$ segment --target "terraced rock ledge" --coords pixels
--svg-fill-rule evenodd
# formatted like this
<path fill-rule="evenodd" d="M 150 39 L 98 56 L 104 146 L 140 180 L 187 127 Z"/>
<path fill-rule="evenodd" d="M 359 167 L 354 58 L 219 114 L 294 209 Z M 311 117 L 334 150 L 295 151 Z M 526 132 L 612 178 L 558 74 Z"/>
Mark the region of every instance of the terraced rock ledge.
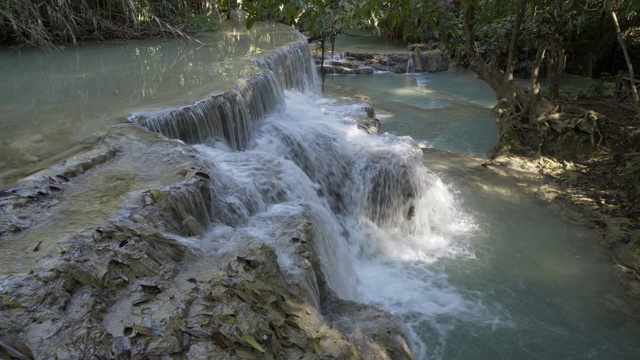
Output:
<path fill-rule="evenodd" d="M 273 218 L 275 246 L 238 229 L 227 234 L 228 244 L 211 241 L 210 224 L 234 211 L 218 199 L 212 184 L 218 181 L 215 164 L 208 163 L 190 146 L 147 130 L 132 122 L 113 126 L 97 147 L 68 159 L 0 191 L 0 356 L 24 359 L 323 359 L 412 359 L 404 328 L 388 313 L 376 307 L 339 299 L 327 284 L 315 248 L 313 225 L 303 207 L 286 217 Z M 245 138 L 237 138 L 239 148 L 245 145 Z M 280 266 L 285 256 L 288 266 Z"/>

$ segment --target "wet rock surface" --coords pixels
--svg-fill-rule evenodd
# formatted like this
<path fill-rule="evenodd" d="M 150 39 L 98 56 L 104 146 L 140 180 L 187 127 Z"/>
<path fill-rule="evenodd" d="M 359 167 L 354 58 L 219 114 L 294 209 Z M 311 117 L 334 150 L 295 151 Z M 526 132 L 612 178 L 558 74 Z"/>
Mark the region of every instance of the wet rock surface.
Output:
<path fill-rule="evenodd" d="M 347 51 L 336 57 L 329 54 L 325 54 L 325 62 L 323 68 L 324 74 L 372 74 L 376 71 L 388 71 L 396 73 L 419 72 L 434 72 L 445 71 L 449 69 L 450 61 L 449 57 L 443 52 L 437 49 L 433 50 L 421 50 L 417 46 L 413 50 L 401 53 L 374 53 Z M 321 61 L 318 55 L 316 55 L 316 65 L 320 68 Z"/>
<path fill-rule="evenodd" d="M 375 307 L 338 299 L 325 281 L 315 249 L 312 225 L 303 210 L 289 217 L 274 218 L 276 243 L 267 243 L 238 229 L 225 239 L 220 239 L 206 231 L 218 214 L 211 204 L 210 182 L 215 180 L 192 148 L 128 124 L 112 129 L 99 147 L 30 177 L 0 194 L 2 217 L 0 224 L 0 357 L 51 359 L 133 359 L 152 358 L 175 359 L 412 359 L 402 327 L 391 315 Z M 281 266 L 283 257 L 287 259 L 287 267 Z"/>

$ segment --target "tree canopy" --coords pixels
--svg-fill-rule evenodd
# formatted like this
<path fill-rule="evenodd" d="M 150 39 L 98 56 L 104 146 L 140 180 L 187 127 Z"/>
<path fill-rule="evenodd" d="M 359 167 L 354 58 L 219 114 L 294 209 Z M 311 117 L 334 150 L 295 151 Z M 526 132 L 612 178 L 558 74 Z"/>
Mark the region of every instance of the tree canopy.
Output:
<path fill-rule="evenodd" d="M 563 96 L 560 85 L 561 77 L 565 72 L 591 77 L 608 77 L 640 67 L 640 3 L 636 1 L 604 0 L 411 0 L 369 0 L 364 2 L 351 0 L 265 0 L 246 3 L 249 14 L 248 27 L 256 20 L 269 19 L 293 25 L 321 42 L 323 48 L 346 29 L 367 27 L 375 29 L 389 37 L 416 42 L 431 42 L 450 52 L 460 64 L 468 66 L 495 90 L 498 104 L 495 108 L 501 140 L 499 146 L 506 147 L 516 144 L 542 151 L 548 142 L 560 136 L 569 137 L 582 144 L 587 140 L 596 148 L 601 138 L 599 131 L 600 118 L 588 110 L 557 101 Z M 543 91 L 539 80 L 546 75 L 548 86 Z M 611 91 L 605 87 L 596 91 Z"/>

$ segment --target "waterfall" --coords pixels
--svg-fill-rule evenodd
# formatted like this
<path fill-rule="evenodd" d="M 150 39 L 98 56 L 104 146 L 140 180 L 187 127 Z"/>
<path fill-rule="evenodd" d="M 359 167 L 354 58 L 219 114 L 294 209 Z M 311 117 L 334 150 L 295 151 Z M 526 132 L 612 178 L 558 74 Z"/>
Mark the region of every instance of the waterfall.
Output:
<path fill-rule="evenodd" d="M 253 62 L 257 65 L 267 68 L 277 75 L 282 88 L 296 90 L 304 92 L 309 91 L 314 92 L 318 90 L 318 77 L 312 57 L 310 48 L 306 42 L 302 41 L 278 49 L 266 57 L 253 59 Z"/>
<path fill-rule="evenodd" d="M 232 89 L 202 100 L 194 104 L 175 109 L 165 109 L 152 112 L 136 113 L 129 119 L 150 130 L 159 133 L 169 138 L 178 139 L 190 144 L 223 141 L 235 150 L 244 150 L 258 125 L 258 121 L 268 113 L 283 105 L 283 90 L 273 72 L 263 71 L 248 79 L 239 81 Z"/>
<path fill-rule="evenodd" d="M 284 106 L 283 89 L 291 89 L 301 91 L 314 91 L 318 87 L 317 76 L 311 57 L 309 46 L 303 40 L 277 49 L 266 57 L 254 59 L 254 63 L 264 69 L 248 79 L 241 79 L 229 90 L 199 101 L 192 105 L 184 106 L 179 108 L 140 112 L 132 115 L 129 119 L 148 129 L 173 139 L 178 139 L 190 144 L 211 143 L 222 141 L 235 150 L 245 150 L 261 120 L 269 113 Z"/>
<path fill-rule="evenodd" d="M 389 134 L 371 135 L 359 129 L 353 117 L 366 117 L 362 104 L 347 104 L 317 95 L 318 82 L 308 45 L 302 42 L 286 46 L 252 62 L 262 69 L 252 78 L 241 80 L 233 89 L 181 108 L 134 114 L 130 119 L 150 130 L 194 145 L 202 161 L 207 164 L 210 183 L 209 199 L 196 201 L 191 209 L 174 208 L 185 220 L 184 233 L 203 231 L 201 247 L 215 251 L 231 251 L 235 248 L 249 246 L 253 240 L 274 246 L 281 270 L 295 275 L 297 271 L 285 249 L 291 238 L 289 229 L 309 222 L 323 277 L 328 287 L 341 298 L 375 304 L 404 319 L 418 351 L 417 359 L 436 354 L 438 350 L 427 350 L 423 342 L 425 327 L 444 343 L 447 325 L 440 325 L 439 320 L 443 314 L 458 313 L 470 318 L 489 316 L 476 301 L 467 299 L 449 285 L 446 278 L 428 268 L 436 259 L 464 252 L 464 247 L 451 240 L 473 229 L 471 218 L 459 211 L 453 196 L 441 180 L 422 165 L 422 151 L 411 138 Z M 317 309 L 321 307 L 322 295 L 316 278 L 301 279 Z M 201 230 L 198 225 L 207 214 L 211 220 L 210 226 Z M 208 213 L 194 210 L 205 203 L 211 207 Z"/>
<path fill-rule="evenodd" d="M 214 183 L 212 191 L 215 195 L 212 206 L 214 242 L 223 243 L 215 247 L 246 247 L 254 239 L 274 245 L 283 271 L 291 271 L 285 252 L 277 249 L 287 246 L 282 236 L 274 235 L 285 224 L 292 225 L 284 219 L 301 217 L 311 220 L 316 251 L 321 261 L 322 272 L 330 288 L 342 298 L 375 304 L 405 319 L 419 353 L 437 354 L 437 350 L 421 348 L 424 328 L 432 329 L 437 339 L 444 342 L 450 324 L 439 324 L 443 315 L 456 314 L 464 318 L 485 320 L 492 317 L 476 300 L 467 299 L 450 285 L 445 277 L 428 267 L 440 258 L 466 254 L 465 247 L 452 240 L 474 229 L 472 220 L 458 209 L 453 195 L 441 180 L 422 165 L 422 151 L 411 138 L 385 134 L 378 136 L 363 133 L 349 117 L 363 111 L 359 105 L 341 105 L 337 101 L 306 93 L 285 91 L 285 109 L 270 114 L 263 120 L 251 147 L 239 153 L 224 146 L 197 145 L 202 158 L 211 162 L 210 175 Z M 312 280 L 305 284 L 316 304 L 321 303 Z"/>
<path fill-rule="evenodd" d="M 412 55 L 410 54 L 408 57 L 407 64 L 406 73 L 411 73 L 415 72 L 415 63 Z"/>
<path fill-rule="evenodd" d="M 176 233 L 186 235 L 201 235 L 211 224 L 210 205 L 208 201 L 205 197 L 207 194 L 192 187 L 178 186 L 173 186 L 166 189 L 162 192 L 155 192 L 149 194 L 156 202 L 160 207 L 166 210 L 160 214 L 167 214 L 165 223 L 174 228 Z M 172 219 L 178 219 L 178 222 Z"/>

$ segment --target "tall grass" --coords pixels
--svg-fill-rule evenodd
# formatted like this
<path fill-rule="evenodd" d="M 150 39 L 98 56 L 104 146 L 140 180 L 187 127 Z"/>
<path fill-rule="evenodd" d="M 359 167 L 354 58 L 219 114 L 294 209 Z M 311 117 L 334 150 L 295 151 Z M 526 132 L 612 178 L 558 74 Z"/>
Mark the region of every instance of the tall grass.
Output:
<path fill-rule="evenodd" d="M 164 35 L 183 36 L 197 30 L 196 25 L 202 26 L 204 18 L 210 25 L 220 20 L 214 0 L 0 0 L 0 45 L 27 45 L 50 48 L 54 48 L 57 44 L 82 40 L 125 39 Z"/>

